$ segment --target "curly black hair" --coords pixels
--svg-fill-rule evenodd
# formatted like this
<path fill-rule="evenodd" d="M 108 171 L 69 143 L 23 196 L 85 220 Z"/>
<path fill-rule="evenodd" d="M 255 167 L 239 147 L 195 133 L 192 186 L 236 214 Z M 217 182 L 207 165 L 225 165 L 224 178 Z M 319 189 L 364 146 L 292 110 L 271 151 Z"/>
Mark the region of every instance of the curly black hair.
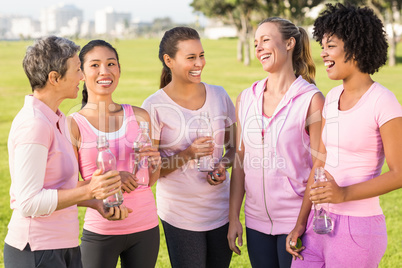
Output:
<path fill-rule="evenodd" d="M 322 40 L 325 34 L 329 36 L 334 35 L 339 38 L 344 42 L 345 58 L 345 63 L 352 58 L 357 61 L 357 65 L 360 71 L 364 73 L 373 74 L 379 70 L 379 68 L 385 64 L 387 60 L 387 54 L 388 44 L 386 39 L 386 35 L 383 24 L 379 18 L 374 14 L 373 10 L 367 7 L 357 7 L 350 5 L 343 5 L 339 3 L 335 5 L 327 4 L 325 9 L 315 21 L 313 35 L 317 42 L 322 45 Z"/>

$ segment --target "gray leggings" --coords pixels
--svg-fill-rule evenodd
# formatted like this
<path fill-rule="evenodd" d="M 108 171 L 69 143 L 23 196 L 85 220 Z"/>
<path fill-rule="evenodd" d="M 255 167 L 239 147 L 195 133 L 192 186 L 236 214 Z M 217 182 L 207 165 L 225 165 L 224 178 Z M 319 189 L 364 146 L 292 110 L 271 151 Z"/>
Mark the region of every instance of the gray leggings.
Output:
<path fill-rule="evenodd" d="M 94 233 L 84 229 L 81 242 L 82 263 L 84 268 L 115 268 L 117 264 L 120 255 L 121 267 L 124 268 L 132 267 L 151 268 L 155 267 L 156 262 L 159 250 L 159 243 L 160 239 L 159 232 L 159 225 L 153 228 L 145 231 L 124 235 L 102 235 Z"/>
<path fill-rule="evenodd" d="M 195 268 L 228 268 L 231 261 L 232 253 L 229 247 L 227 238 L 228 228 L 228 224 L 213 230 L 201 232 L 190 231 L 177 228 L 162 220 L 161 219 L 163 226 L 171 264 L 173 268 L 186 268 L 190 267 Z"/>

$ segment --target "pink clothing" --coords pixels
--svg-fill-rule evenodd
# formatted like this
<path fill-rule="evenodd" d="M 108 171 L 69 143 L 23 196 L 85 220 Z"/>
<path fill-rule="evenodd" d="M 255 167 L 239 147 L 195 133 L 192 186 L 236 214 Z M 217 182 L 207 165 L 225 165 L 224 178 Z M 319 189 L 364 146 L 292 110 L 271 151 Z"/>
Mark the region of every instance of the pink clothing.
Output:
<path fill-rule="evenodd" d="M 384 215 L 379 215 L 368 217 L 357 217 L 333 214 L 329 213 L 331 218 L 336 223 L 332 232 L 324 235 L 315 233 L 313 229 L 313 211 L 311 211 L 308 220 L 305 233 L 301 238 L 303 246 L 307 247 L 301 253 L 305 260 L 295 259 L 292 263 L 291 268 L 312 268 L 335 267 L 353 267 L 374 268 L 378 267 L 382 257 L 384 255 L 387 245 L 387 233 L 385 219 Z"/>
<path fill-rule="evenodd" d="M 215 229 L 222 226 L 228 222 L 229 202 L 229 189 L 230 183 L 228 171 L 226 174 L 226 179 L 221 185 L 211 186 L 207 181 L 205 172 L 198 172 L 195 160 L 191 160 L 186 165 L 159 179 L 156 188 L 156 192 L 158 211 L 160 218 L 176 228 L 194 231 L 206 231 Z M 180 106 L 176 103 L 161 89 L 149 97 L 144 101 L 143 106 L 151 116 L 153 128 L 152 132 L 153 138 L 160 141 L 160 151 L 162 158 L 177 154 L 190 146 L 196 138 L 196 131 L 199 125 L 198 119 L 202 111 L 208 111 L 214 132 L 215 146 L 213 156 L 217 161 L 223 156 L 225 128 L 235 124 L 235 111 L 233 103 L 224 89 L 219 86 L 204 84 L 206 91 L 206 99 L 204 105 L 198 110 L 190 110 Z"/>
<path fill-rule="evenodd" d="M 105 133 L 96 129 L 89 123 L 85 117 L 78 113 L 71 114 L 79 128 L 81 138 L 79 152 L 79 166 L 81 175 L 84 180 L 89 180 L 96 169 L 96 159 L 98 151 L 96 147 L 96 142 L 98 135 L 106 135 L 109 142 L 110 149 L 116 157 L 117 167 L 117 171 L 125 171 L 132 172 L 133 167 L 134 153 L 132 145 L 137 136 L 139 129 L 132 107 L 123 103 L 124 117 L 122 127 L 118 131 L 110 133 Z M 141 186 L 130 193 L 124 193 L 124 199 L 123 204 L 127 207 L 133 209 L 126 219 L 119 221 L 110 221 L 102 217 L 97 210 L 89 208 L 87 209 L 85 217 L 84 229 L 98 234 L 107 235 L 118 235 L 129 234 L 144 231 L 153 228 L 158 225 L 158 218 L 156 212 L 155 200 L 150 187 Z"/>
<path fill-rule="evenodd" d="M 54 211 L 57 205 L 57 189 L 71 189 L 76 187 L 78 179 L 78 166 L 72 146 L 64 114 L 58 110 L 56 113 L 45 104 L 32 96 L 26 96 L 24 106 L 15 118 L 12 124 L 8 140 L 9 160 L 11 180 L 10 195 L 10 205 L 13 212 L 8 228 L 8 232 L 4 242 L 11 246 L 23 250 L 29 242 L 32 251 L 78 247 L 79 242 L 79 230 L 78 211 L 76 205 L 60 210 Z M 19 156 L 17 160 L 27 164 L 16 163 L 16 154 L 20 148 L 30 148 L 26 145 L 31 145 L 33 149 L 41 151 L 45 147 L 48 153 L 44 155 L 42 161 L 47 162 L 42 173 L 44 177 L 26 177 L 16 176 L 16 174 L 40 174 L 41 171 L 36 172 L 30 164 L 32 160 L 28 152 L 27 157 Z M 27 204 L 38 207 L 29 212 L 22 210 Z M 47 211 L 45 215 L 36 215 L 33 211 Z M 36 181 L 42 181 L 42 185 L 37 185 Z M 54 207 L 49 211 L 47 207 Z M 16 167 L 24 170 L 15 170 Z M 41 165 L 36 168 L 41 170 Z M 35 199 L 40 196 L 40 201 Z M 31 172 L 23 169 L 30 169 Z"/>
<path fill-rule="evenodd" d="M 380 175 L 384 161 L 384 151 L 380 131 L 380 127 L 385 123 L 394 118 L 402 116 L 402 109 L 393 93 L 378 83 L 374 83 L 368 90 L 352 108 L 346 111 L 340 111 L 338 108 L 339 98 L 343 91 L 343 85 L 336 87 L 329 92 L 326 98 L 323 115 L 326 120 L 322 135 L 322 138 L 327 151 L 327 155 L 325 169 L 332 175 L 339 186 L 345 186 L 366 181 L 376 177 Z M 329 210 L 335 214 L 364 217 L 383 214 L 379 202 L 379 197 L 372 198 L 329 205 Z"/>
<path fill-rule="evenodd" d="M 307 113 L 312 97 L 319 92 L 315 85 L 307 83 L 300 75 L 293 83 L 280 102 L 271 118 L 266 118 L 262 113 L 263 101 L 263 95 L 268 78 L 255 82 L 252 86 L 241 93 L 241 101 L 238 111 L 239 120 L 242 128 L 240 140 L 245 145 L 244 163 L 246 200 L 245 205 L 246 226 L 263 233 L 272 235 L 287 234 L 294 228 L 301 206 L 307 182 L 312 166 L 312 158 L 310 152 L 310 140 L 306 128 Z"/>

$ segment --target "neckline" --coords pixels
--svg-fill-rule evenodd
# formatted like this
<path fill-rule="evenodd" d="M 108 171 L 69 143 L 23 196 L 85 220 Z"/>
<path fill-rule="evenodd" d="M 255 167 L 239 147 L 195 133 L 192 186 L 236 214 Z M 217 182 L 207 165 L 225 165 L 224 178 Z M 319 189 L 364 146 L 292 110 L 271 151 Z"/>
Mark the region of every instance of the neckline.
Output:
<path fill-rule="evenodd" d="M 344 92 L 344 88 L 342 85 L 342 90 L 340 90 L 338 97 L 337 106 L 337 110 L 341 113 L 348 113 L 353 111 L 359 108 L 370 93 L 373 89 L 377 83 L 377 82 L 374 81 L 370 87 L 367 90 L 360 98 L 352 107 L 346 110 L 341 110 L 339 109 L 340 103 L 340 98 L 342 94 Z"/>
<path fill-rule="evenodd" d="M 111 132 L 105 132 L 101 131 L 91 124 L 85 116 L 77 112 L 77 114 L 81 116 L 87 123 L 93 132 L 99 136 L 100 135 L 104 135 L 108 137 L 109 140 L 109 135 L 121 134 L 122 131 L 125 131 L 127 122 L 126 117 L 126 109 L 125 105 L 122 104 L 123 110 L 123 122 L 121 126 L 118 130 Z M 119 135 L 118 135 L 119 137 L 121 136 Z"/>
<path fill-rule="evenodd" d="M 207 84 L 203 82 L 201 82 L 204 86 L 206 95 L 205 100 L 202 106 L 199 108 L 195 110 L 192 110 L 182 106 L 176 102 L 165 92 L 163 88 L 161 89 L 160 90 L 164 93 L 162 93 L 168 100 L 170 102 L 181 109 L 192 113 L 197 113 L 201 111 L 205 106 L 206 108 L 207 101 L 208 103 L 208 98 L 209 96 L 207 88 Z"/>

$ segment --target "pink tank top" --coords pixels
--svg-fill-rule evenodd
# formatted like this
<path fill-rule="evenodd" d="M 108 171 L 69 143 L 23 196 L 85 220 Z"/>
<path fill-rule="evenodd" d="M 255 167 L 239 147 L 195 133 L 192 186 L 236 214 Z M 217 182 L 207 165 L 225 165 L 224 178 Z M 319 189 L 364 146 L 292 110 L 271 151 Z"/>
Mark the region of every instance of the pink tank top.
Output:
<path fill-rule="evenodd" d="M 117 166 L 117 170 L 131 172 L 134 155 L 132 147 L 133 142 L 137 136 L 139 128 L 132 107 L 127 104 L 123 104 L 124 116 L 123 123 L 121 127 L 118 131 L 105 133 L 100 131 L 93 127 L 85 117 L 78 113 L 71 114 L 78 125 L 81 137 L 81 144 L 78 152 L 79 156 L 79 168 L 81 175 L 84 180 L 89 180 L 96 169 L 97 169 L 95 160 L 97 156 L 96 140 L 98 135 L 106 135 L 109 142 L 110 149 L 116 157 Z M 158 218 L 156 210 L 155 199 L 150 187 L 139 186 L 136 190 L 129 193 L 124 193 L 124 205 L 133 210 L 126 219 L 119 221 L 110 221 L 102 217 L 97 210 L 87 208 L 85 219 L 84 228 L 89 231 L 104 235 L 118 235 L 134 233 L 154 228 L 158 225 Z"/>

